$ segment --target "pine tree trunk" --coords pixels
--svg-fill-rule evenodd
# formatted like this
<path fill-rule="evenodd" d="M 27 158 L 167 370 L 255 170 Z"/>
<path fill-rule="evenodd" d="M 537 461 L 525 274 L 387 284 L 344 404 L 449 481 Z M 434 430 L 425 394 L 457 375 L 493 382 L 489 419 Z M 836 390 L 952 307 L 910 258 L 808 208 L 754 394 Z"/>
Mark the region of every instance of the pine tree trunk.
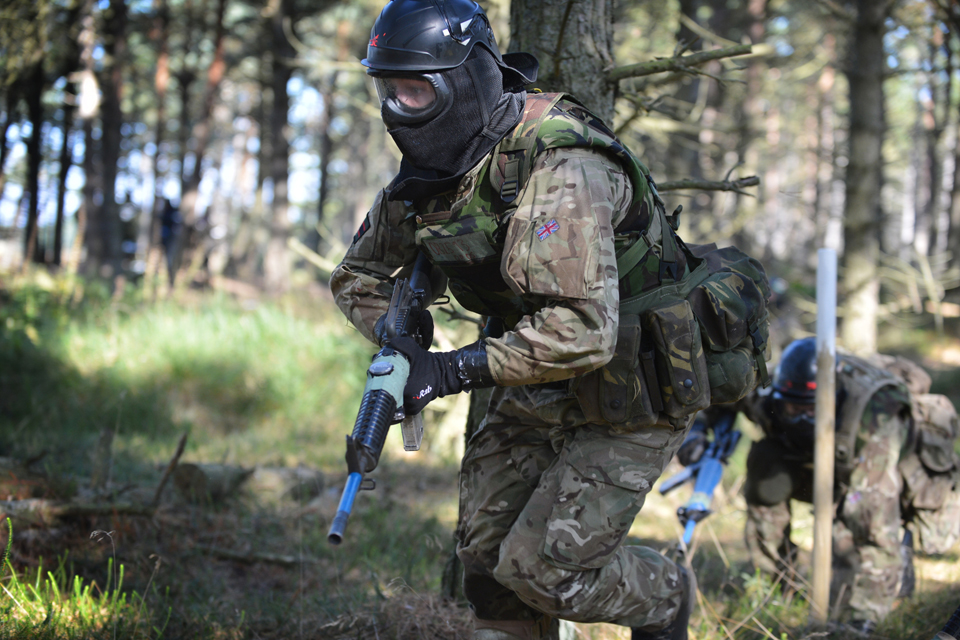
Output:
<path fill-rule="evenodd" d="M 287 85 L 292 75 L 292 63 L 295 53 L 284 31 L 284 20 L 290 19 L 291 0 L 281 0 L 276 6 L 270 24 L 273 45 L 272 49 L 273 59 L 272 80 L 273 106 L 270 121 L 271 154 L 269 158 L 271 176 L 273 184 L 273 199 L 269 225 L 270 235 L 264 260 L 264 275 L 266 288 L 272 292 L 282 292 L 289 286 L 290 264 L 287 242 L 290 232 L 288 191 L 289 145 L 285 133 L 288 123 L 289 98 Z"/>
<path fill-rule="evenodd" d="M 70 142 L 70 135 L 76 110 L 74 105 L 68 103 L 63 105 L 63 122 L 62 126 L 63 137 L 60 156 L 57 195 L 57 203 L 52 264 L 60 265 L 62 261 L 63 228 L 65 215 L 65 204 L 67 188 L 67 177 L 72 161 L 73 146 Z M 73 83 L 67 85 L 67 92 L 72 93 L 75 89 Z"/>
<path fill-rule="evenodd" d="M 844 301 L 844 316 L 841 333 L 843 344 L 855 353 L 870 353 L 876 350 L 880 287 L 878 271 L 880 255 L 880 232 L 883 219 L 880 198 L 882 183 L 882 146 L 885 130 L 884 97 L 883 83 L 886 57 L 883 49 L 884 23 L 890 8 L 890 1 L 857 0 L 857 18 L 853 28 L 851 49 L 845 72 L 850 87 L 849 158 L 846 180 L 844 247 L 841 294 Z"/>
<path fill-rule="evenodd" d="M 24 85 L 28 114 L 32 127 L 31 134 L 27 142 L 27 163 L 26 192 L 29 196 L 27 223 L 25 230 L 23 258 L 24 262 L 43 262 L 43 257 L 40 250 L 38 222 L 39 216 L 39 175 L 42 156 L 41 142 L 42 138 L 43 118 L 42 95 L 44 87 L 44 78 L 42 62 L 37 62 L 29 74 L 29 79 Z"/>
<path fill-rule="evenodd" d="M 605 70 L 612 65 L 613 15 L 613 0 L 567 0 L 563 2 L 540 0 L 512 0 L 510 11 L 511 32 L 509 51 L 526 51 L 536 56 L 540 63 L 539 76 L 535 86 L 546 92 L 569 92 L 578 98 L 592 111 L 612 126 L 616 85 L 606 79 Z"/>

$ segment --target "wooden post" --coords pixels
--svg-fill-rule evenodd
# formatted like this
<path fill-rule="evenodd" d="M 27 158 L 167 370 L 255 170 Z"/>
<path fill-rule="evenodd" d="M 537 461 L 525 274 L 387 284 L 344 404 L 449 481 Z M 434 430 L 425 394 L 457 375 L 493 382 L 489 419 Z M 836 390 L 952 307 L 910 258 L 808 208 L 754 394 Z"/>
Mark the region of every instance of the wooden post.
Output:
<path fill-rule="evenodd" d="M 817 385 L 816 394 L 814 470 L 814 530 L 811 615 L 814 622 L 825 623 L 828 617 L 832 558 L 832 528 L 834 513 L 833 494 L 835 450 L 835 421 L 836 303 L 837 257 L 834 249 L 819 249 L 818 255 L 817 290 Z"/>

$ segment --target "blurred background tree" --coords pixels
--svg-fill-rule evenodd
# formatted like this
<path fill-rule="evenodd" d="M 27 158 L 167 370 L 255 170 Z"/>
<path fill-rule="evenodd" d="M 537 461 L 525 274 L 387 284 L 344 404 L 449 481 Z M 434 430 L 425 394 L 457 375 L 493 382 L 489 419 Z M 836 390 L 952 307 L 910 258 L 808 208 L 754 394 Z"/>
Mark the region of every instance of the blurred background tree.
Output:
<path fill-rule="evenodd" d="M 0 262 L 8 269 L 36 262 L 105 279 L 113 286 L 132 281 L 152 299 L 177 287 L 228 287 L 237 281 L 273 294 L 324 279 L 342 254 L 377 189 L 391 179 L 400 155 L 383 129 L 369 83 L 360 63 L 380 0 L 306 2 L 295 0 L 10 0 L 0 11 Z M 506 50 L 531 50 L 542 62 L 538 89 L 571 91 L 609 121 L 663 185 L 688 180 L 721 182 L 759 175 L 759 187 L 733 190 L 681 189 L 667 193 L 669 207 L 684 205 L 681 234 L 690 242 L 734 243 L 761 258 L 805 309 L 818 247 L 834 247 L 842 254 L 843 341 L 856 351 L 876 348 L 877 327 L 907 313 L 955 313 L 946 292 L 958 286 L 960 227 L 960 96 L 957 88 L 960 10 L 948 0 L 883 0 L 678 0 L 670 2 L 593 0 L 566 2 L 489 0 L 483 3 Z M 690 59 L 749 44 L 751 52 L 690 65 Z M 663 65 L 658 74 L 638 71 L 654 59 Z"/>

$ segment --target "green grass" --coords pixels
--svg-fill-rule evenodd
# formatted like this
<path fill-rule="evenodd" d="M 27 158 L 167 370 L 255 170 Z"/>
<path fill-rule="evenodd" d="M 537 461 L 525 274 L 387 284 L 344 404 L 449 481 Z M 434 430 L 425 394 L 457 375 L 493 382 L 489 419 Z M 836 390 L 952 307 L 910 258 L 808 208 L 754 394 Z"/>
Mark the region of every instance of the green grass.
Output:
<path fill-rule="evenodd" d="M 160 612 L 146 607 L 145 598 L 135 591 L 123 591 L 124 565 L 115 568 L 112 558 L 107 561 L 107 582 L 102 587 L 95 582 L 87 582 L 71 571 L 64 554 L 52 570 L 45 570 L 41 562 L 32 575 L 27 572 L 17 572 L 8 560 L 3 567 L 5 575 L 0 579 L 0 589 L 5 597 L 0 600 L 0 639 L 28 638 L 42 640 L 85 640 L 93 638 L 156 639 L 164 637 L 165 623 Z"/>
<path fill-rule="evenodd" d="M 441 575 L 451 550 L 457 510 L 457 464 L 463 408 L 450 397 L 431 405 L 424 451 L 405 454 L 393 429 L 376 472 L 377 489 L 359 494 L 344 544 L 331 548 L 325 538 L 344 478 L 343 437 L 352 427 L 372 349 L 328 301 L 295 297 L 251 305 L 213 294 L 147 304 L 131 289 L 116 299 L 95 284 L 34 274 L 0 283 L 0 456 L 39 460 L 52 479 L 49 497 L 67 497 L 88 487 L 94 445 L 103 429 L 114 430 L 112 487 L 155 487 L 183 432 L 189 435 L 184 461 L 224 463 L 248 467 L 308 465 L 325 471 L 325 489 L 314 499 L 266 501 L 249 490 L 220 506 L 167 502 L 153 518 L 86 518 L 46 528 L 19 529 L 0 577 L 0 638 L 185 638 L 211 640 L 250 638 L 378 638 L 399 640 L 468 638 L 469 614 L 462 602 L 443 602 L 439 595 Z M 811 634 L 804 594 L 786 594 L 750 567 L 742 541 L 743 505 L 739 493 L 750 439 L 760 435 L 742 420 L 745 437 L 730 461 L 714 503 L 715 513 L 699 526 L 693 561 L 703 597 L 692 618 L 691 637 L 701 640 L 801 639 Z M 960 570 L 953 559 L 920 559 L 921 592 L 900 604 L 880 629 L 883 637 L 900 640 L 931 637 L 960 600 Z M 689 497 L 689 485 L 665 497 L 651 493 L 633 529 L 634 540 L 665 550 L 675 543 L 677 507 Z M 610 625 L 575 625 L 581 637 L 600 640 L 627 639 L 629 631 Z M 233 553 L 303 558 L 293 563 L 230 560 L 217 555 L 216 548 Z M 796 539 L 803 547 L 809 537 L 808 509 L 795 513 Z M 470 326 L 456 331 L 435 315 L 455 346 L 472 341 Z M 948 391 L 954 387 L 956 368 L 945 367 L 935 373 L 935 385 Z M 49 569 L 42 557 L 58 559 Z"/>
<path fill-rule="evenodd" d="M 226 461 L 236 464 L 331 465 L 342 459 L 338 438 L 350 428 L 363 383 L 363 364 L 372 351 L 357 333 L 327 314 L 311 319 L 292 316 L 273 304 L 247 310 L 227 298 L 211 297 L 190 305 L 163 303 L 153 306 L 111 303 L 100 299 L 80 302 L 68 315 L 53 291 L 36 286 L 21 288 L 3 307 L 0 331 L 0 379 L 12 399 L 0 409 L 0 424 L 7 423 L 0 440 L 0 449 L 26 459 L 47 450 L 47 459 L 59 461 L 62 472 L 81 473 L 90 461 L 65 452 L 90 449 L 102 428 L 115 429 L 116 473 L 130 477 L 168 459 L 180 433 L 190 432 L 186 459 Z"/>

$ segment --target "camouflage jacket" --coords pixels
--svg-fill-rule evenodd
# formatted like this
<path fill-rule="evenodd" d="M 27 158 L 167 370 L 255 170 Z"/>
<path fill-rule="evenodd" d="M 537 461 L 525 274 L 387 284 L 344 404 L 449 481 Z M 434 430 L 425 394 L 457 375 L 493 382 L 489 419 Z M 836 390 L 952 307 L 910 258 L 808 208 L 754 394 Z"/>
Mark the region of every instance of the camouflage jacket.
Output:
<path fill-rule="evenodd" d="M 537 384 L 570 378 L 606 364 L 614 353 L 619 317 L 619 300 L 615 229 L 630 217 L 630 228 L 645 230 L 655 198 L 645 178 L 646 169 L 623 149 L 601 123 L 582 117 L 573 101 L 551 99 L 550 109 L 544 111 L 544 100 L 528 99 L 523 118 L 505 141 L 530 135 L 532 121 L 543 126 L 529 164 L 529 177 L 518 185 L 514 200 L 505 201 L 494 187 L 505 182 L 503 142 L 462 178 L 455 190 L 425 202 L 390 201 L 388 188 L 379 193 L 352 245 L 330 279 L 337 305 L 366 338 L 373 340 L 373 325 L 389 304 L 394 279 L 409 271 L 419 248 L 449 276 L 451 293 L 468 310 L 505 319 L 506 333 L 486 340 L 491 374 L 499 385 Z"/>

